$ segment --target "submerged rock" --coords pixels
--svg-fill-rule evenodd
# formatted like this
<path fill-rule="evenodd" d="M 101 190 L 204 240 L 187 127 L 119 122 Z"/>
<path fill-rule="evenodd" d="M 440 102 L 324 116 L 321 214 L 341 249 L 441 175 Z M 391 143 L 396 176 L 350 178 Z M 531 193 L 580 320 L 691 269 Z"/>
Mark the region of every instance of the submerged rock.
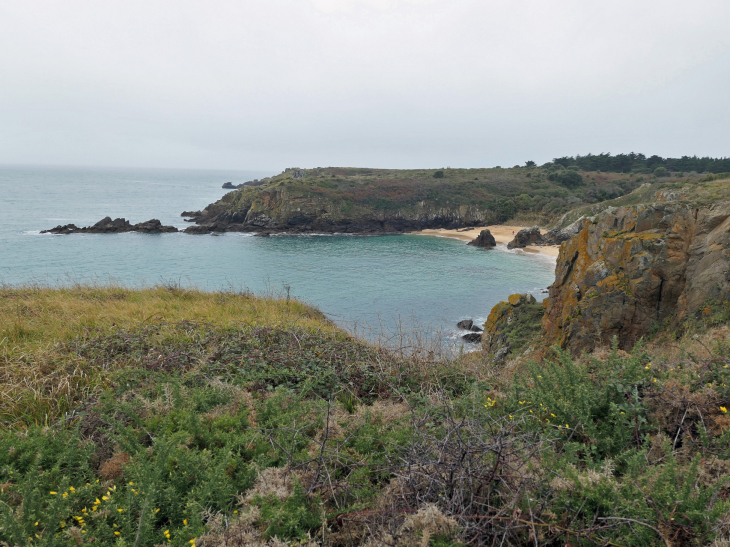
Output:
<path fill-rule="evenodd" d="M 477 237 L 477 238 L 467 243 L 467 245 L 471 245 L 484 248 L 491 248 L 496 246 L 496 241 L 489 229 L 483 229 Z"/>

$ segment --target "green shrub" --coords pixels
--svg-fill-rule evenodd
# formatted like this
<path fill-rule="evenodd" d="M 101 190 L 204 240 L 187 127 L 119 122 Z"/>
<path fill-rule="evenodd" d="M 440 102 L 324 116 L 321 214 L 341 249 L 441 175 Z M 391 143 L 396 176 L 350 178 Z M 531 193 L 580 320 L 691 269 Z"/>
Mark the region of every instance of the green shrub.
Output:
<path fill-rule="evenodd" d="M 438 170 L 433 173 L 433 178 L 438 178 L 436 179 L 444 178 L 444 171 L 440 170 Z"/>
<path fill-rule="evenodd" d="M 612 457 L 629 447 L 638 445 L 647 427 L 647 410 L 643 398 L 643 389 L 651 377 L 651 369 L 646 367 L 648 359 L 639 346 L 630 357 L 619 356 L 616 339 L 613 348 L 606 362 L 591 361 L 587 364 L 576 363 L 568 353 L 555 348 L 557 360 L 547 359 L 540 365 L 532 363 L 528 366 L 531 382 L 518 381 L 511 399 L 511 407 L 514 412 L 529 413 L 534 424 L 547 429 L 570 443 L 579 443 L 579 450 L 598 458 Z"/>
<path fill-rule="evenodd" d="M 653 173 L 655 177 L 666 177 L 670 175 L 669 171 L 665 168 L 665 167 L 661 166 L 655 169 Z"/>
<path fill-rule="evenodd" d="M 268 538 L 275 537 L 285 540 L 306 540 L 309 534 L 321 526 L 322 511 L 318 508 L 316 499 L 310 499 L 303 490 L 300 484 L 296 482 L 291 496 L 281 501 L 274 495 L 254 497 L 253 503 L 259 507 L 261 511 L 260 521 L 268 523 L 265 534 Z"/>

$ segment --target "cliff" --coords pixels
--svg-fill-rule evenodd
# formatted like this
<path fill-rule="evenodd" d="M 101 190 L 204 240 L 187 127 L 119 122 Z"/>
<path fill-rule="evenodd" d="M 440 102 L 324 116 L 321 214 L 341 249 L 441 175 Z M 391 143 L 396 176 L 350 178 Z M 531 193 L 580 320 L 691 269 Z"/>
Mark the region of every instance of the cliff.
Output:
<path fill-rule="evenodd" d="M 589 205 L 608 196 L 620 196 L 638 187 L 644 178 L 640 176 L 599 173 L 578 175 L 585 184 L 570 188 L 553 179 L 548 169 L 517 168 L 421 170 L 346 168 L 290 169 L 265 180 L 263 184 L 253 187 L 245 185 L 227 194 L 198 214 L 189 215 L 196 224 L 187 229 L 187 233 L 206 233 L 215 231 L 394 233 L 430 228 L 452 228 L 501 223 L 514 218 L 526 219 L 543 224 L 556 220 L 565 213 L 575 208 Z"/>
<path fill-rule="evenodd" d="M 596 216 L 580 220 L 578 233 L 561 245 L 556 267 L 556 278 L 550 289 L 543 324 L 545 341 L 576 351 L 590 349 L 597 344 L 608 344 L 615 335 L 621 348 L 630 348 L 653 329 L 670 327 L 677 328 L 687 319 L 703 312 L 709 303 L 730 301 L 730 200 L 703 206 L 691 203 L 692 192 L 663 192 L 656 193 L 656 201 L 650 204 L 611 208 Z"/>

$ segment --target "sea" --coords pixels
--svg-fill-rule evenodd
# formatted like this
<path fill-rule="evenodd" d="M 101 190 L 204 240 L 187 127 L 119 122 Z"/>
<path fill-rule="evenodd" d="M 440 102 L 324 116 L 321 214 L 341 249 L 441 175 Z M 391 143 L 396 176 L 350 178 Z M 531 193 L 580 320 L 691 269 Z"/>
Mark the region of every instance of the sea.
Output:
<path fill-rule="evenodd" d="M 238 233 L 210 235 L 124 233 L 60 235 L 40 234 L 42 230 L 69 223 L 87 227 L 106 216 L 123 217 L 135 223 L 155 218 L 182 229 L 189 225 L 179 214 L 185 210 L 198 210 L 224 196 L 223 182 L 239 183 L 276 173 L 256 171 L 0 166 L 0 284 L 60 286 L 87 283 L 145 287 L 159 285 L 214 291 L 246 291 L 261 295 L 288 296 L 316 306 L 343 329 L 393 346 L 417 339 L 459 351 L 471 351 L 477 346 L 463 342 L 455 323 L 468 318 L 481 325 L 494 305 L 513 293 L 530 292 L 542 300 L 544 289 L 554 280 L 555 258 L 509 250 L 504 245 L 490 251 L 473 247 L 455 239 L 417 235 L 362 236 L 322 234 L 261 237 Z"/>

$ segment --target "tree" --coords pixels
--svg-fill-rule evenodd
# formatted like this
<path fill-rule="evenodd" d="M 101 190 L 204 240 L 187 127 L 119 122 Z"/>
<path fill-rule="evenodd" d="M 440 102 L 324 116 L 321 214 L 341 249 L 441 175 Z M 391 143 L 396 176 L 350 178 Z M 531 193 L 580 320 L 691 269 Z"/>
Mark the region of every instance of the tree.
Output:
<path fill-rule="evenodd" d="M 536 162 L 532 161 L 533 160 L 529 160 L 525 162 L 525 166 L 528 168 L 532 168 L 536 167 Z"/>
<path fill-rule="evenodd" d="M 575 188 L 583 184 L 583 177 L 577 172 L 573 170 L 565 170 L 557 174 L 557 182 L 568 188 Z"/>
<path fill-rule="evenodd" d="M 669 176 L 669 172 L 668 171 L 665 167 L 661 166 L 657 167 L 654 171 L 654 176 L 659 177 L 664 177 Z"/>

